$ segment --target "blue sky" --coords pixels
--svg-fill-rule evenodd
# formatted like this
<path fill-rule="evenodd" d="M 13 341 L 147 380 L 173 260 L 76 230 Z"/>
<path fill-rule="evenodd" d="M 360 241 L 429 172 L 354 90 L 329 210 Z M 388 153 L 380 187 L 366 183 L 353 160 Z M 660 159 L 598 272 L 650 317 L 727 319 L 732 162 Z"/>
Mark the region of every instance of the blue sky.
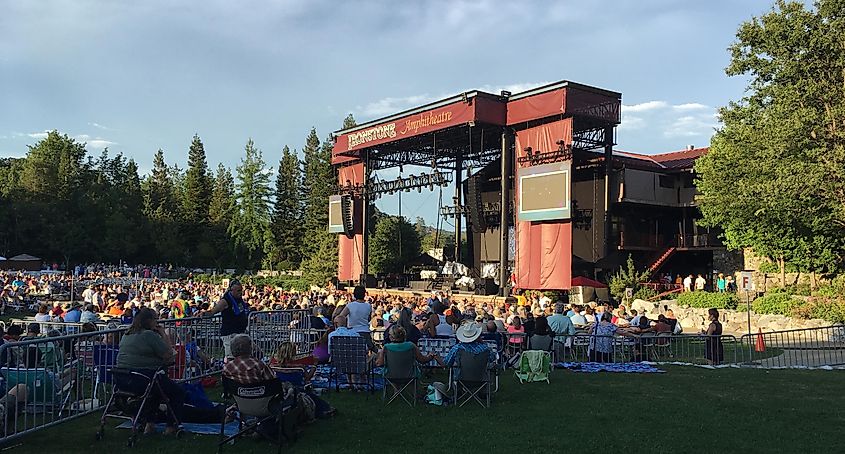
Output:
<path fill-rule="evenodd" d="M 715 108 L 743 95 L 745 80 L 724 76 L 729 46 L 740 23 L 771 8 L 770 1 L 715 0 L 707 2 L 680 0 L 580 1 L 427 1 L 423 2 L 291 0 L 268 2 L 202 1 L 0 1 L 0 156 L 20 156 L 48 130 L 57 129 L 86 143 L 93 155 L 106 147 L 134 158 L 144 172 L 150 168 L 153 152 L 162 147 L 167 161 L 184 165 L 193 133 L 201 135 L 212 168 L 220 162 L 234 168 L 251 136 L 270 165 L 276 166 L 284 144 L 300 150 L 312 125 L 322 139 L 338 128 L 347 112 L 364 121 L 470 89 L 518 91 L 548 82 L 570 80 L 623 93 L 623 120 L 617 135 L 620 149 L 653 154 L 707 144 L 717 123 Z M 435 222 L 437 194 L 406 195 L 403 212 Z M 395 212 L 396 197 L 381 199 L 382 208 Z"/>

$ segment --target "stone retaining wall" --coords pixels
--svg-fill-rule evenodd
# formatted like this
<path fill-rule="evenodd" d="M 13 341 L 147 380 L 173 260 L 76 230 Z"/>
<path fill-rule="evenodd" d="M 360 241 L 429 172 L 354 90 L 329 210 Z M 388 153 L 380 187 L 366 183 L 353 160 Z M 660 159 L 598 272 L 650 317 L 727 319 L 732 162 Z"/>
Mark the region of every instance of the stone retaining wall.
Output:
<path fill-rule="evenodd" d="M 665 300 L 657 302 L 653 302 L 637 299 L 630 304 L 631 308 L 643 313 L 650 319 L 656 319 L 659 314 L 664 313 L 664 304 L 669 309 L 673 310 L 674 314 L 687 334 L 697 333 L 708 325 L 707 318 L 707 309 L 691 308 L 687 306 L 679 306 L 675 300 Z M 756 333 L 760 330 L 766 332 L 825 327 L 833 325 L 830 321 L 819 319 L 798 319 L 781 315 L 757 314 L 751 311 L 751 332 Z M 748 331 L 748 313 L 744 311 L 728 310 L 719 310 L 724 334 L 746 335 Z"/>

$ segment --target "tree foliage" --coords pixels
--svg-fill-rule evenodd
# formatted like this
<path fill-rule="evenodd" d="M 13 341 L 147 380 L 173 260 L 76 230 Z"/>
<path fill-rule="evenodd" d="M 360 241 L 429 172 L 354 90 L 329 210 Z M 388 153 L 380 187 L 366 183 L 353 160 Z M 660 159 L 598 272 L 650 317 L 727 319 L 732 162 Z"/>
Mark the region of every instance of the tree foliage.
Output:
<path fill-rule="evenodd" d="M 297 268 L 301 260 L 302 215 L 303 205 L 300 198 L 301 190 L 301 169 L 300 162 L 295 152 L 285 145 L 282 152 L 275 183 L 274 203 L 270 229 L 272 236 L 272 246 L 267 254 L 274 268 L 286 270 Z"/>
<path fill-rule="evenodd" d="M 803 3 L 778 1 L 773 10 L 740 26 L 735 43 L 730 47 L 731 61 L 726 71 L 729 76 L 745 76 L 750 80 L 746 96 L 719 110 L 722 125 L 712 140 L 710 152 L 697 161 L 699 201 L 706 224 L 723 227 L 726 244 L 732 248 L 748 248 L 777 262 L 783 272 L 788 262 L 805 271 L 830 272 L 841 267 L 845 242 L 845 47 L 841 38 L 845 35 L 845 0 L 820 0 L 809 10 Z"/>
<path fill-rule="evenodd" d="M 245 155 L 237 169 L 237 181 L 235 186 L 234 207 L 233 215 L 229 225 L 229 233 L 236 246 L 242 247 L 246 252 L 246 258 L 251 265 L 258 257 L 257 253 L 263 250 L 270 219 L 270 204 L 271 194 L 269 173 L 273 170 L 267 169 L 260 150 L 254 146 L 254 142 L 249 138 L 245 147 Z"/>
<path fill-rule="evenodd" d="M 374 234 L 370 240 L 369 263 L 371 271 L 375 273 L 397 273 L 402 272 L 405 265 L 420 255 L 421 251 L 421 240 L 418 230 L 403 217 L 383 215 L 376 224 Z"/>

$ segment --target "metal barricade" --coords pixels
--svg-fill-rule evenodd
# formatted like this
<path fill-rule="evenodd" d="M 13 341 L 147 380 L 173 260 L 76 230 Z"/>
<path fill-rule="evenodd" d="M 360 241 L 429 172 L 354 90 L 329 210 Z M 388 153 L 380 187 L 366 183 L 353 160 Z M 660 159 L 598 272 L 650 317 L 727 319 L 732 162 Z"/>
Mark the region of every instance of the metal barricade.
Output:
<path fill-rule="evenodd" d="M 763 368 L 798 367 L 815 367 L 841 365 L 845 364 L 845 325 L 833 325 L 825 327 L 766 332 L 741 336 L 742 356 L 747 364 Z"/>
<path fill-rule="evenodd" d="M 190 380 L 219 373 L 223 366 L 224 353 L 222 341 L 220 336 L 221 316 L 213 317 L 197 317 L 174 319 L 161 319 L 157 322 L 162 326 L 174 347 L 175 355 L 175 362 L 168 370 L 168 377 L 175 381 L 181 381 Z"/>
<path fill-rule="evenodd" d="M 278 310 L 276 311 L 267 311 L 253 312 L 249 313 L 248 333 L 252 339 L 254 346 L 260 350 L 265 358 L 275 353 L 283 342 L 294 342 L 298 355 L 309 354 L 313 351 L 313 346 L 319 339 L 324 331 L 311 328 L 311 310 Z"/>
<path fill-rule="evenodd" d="M 110 330 L 53 337 L 41 337 L 0 345 L 0 377 L 2 381 L 0 403 L 3 409 L 0 419 L 0 440 L 5 441 L 85 415 L 100 409 L 108 399 L 112 390 L 106 368 L 114 365 L 119 337 L 125 329 Z"/>
<path fill-rule="evenodd" d="M 695 364 L 736 364 L 741 357 L 740 345 L 734 336 L 680 335 L 646 333 L 641 335 L 635 334 L 625 336 L 617 335 L 600 335 L 582 333 L 571 336 L 556 336 L 554 343 L 555 362 L 600 362 L 623 363 L 648 361 L 661 363 L 672 362 Z"/>

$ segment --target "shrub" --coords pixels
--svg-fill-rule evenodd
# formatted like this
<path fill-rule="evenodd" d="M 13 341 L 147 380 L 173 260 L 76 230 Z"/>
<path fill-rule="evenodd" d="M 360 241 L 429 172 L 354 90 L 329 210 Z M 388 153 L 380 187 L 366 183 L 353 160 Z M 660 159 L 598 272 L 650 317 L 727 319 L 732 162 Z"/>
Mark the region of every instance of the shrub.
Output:
<path fill-rule="evenodd" d="M 786 293 L 772 293 L 756 299 L 752 303 L 753 311 L 759 314 L 765 314 L 790 315 L 794 309 L 801 305 L 803 301 L 795 298 Z"/>
<path fill-rule="evenodd" d="M 641 287 L 636 290 L 633 296 L 633 299 L 640 299 L 648 301 L 659 294 L 653 289 L 649 287 Z"/>
<path fill-rule="evenodd" d="M 810 299 L 807 303 L 799 305 L 793 309 L 791 315 L 795 317 L 808 319 L 809 318 L 816 318 L 826 320 L 835 323 L 845 323 L 845 300 L 835 298 L 815 297 Z"/>
<path fill-rule="evenodd" d="M 829 283 L 822 284 L 812 296 L 831 297 L 845 297 L 845 274 L 836 275 Z"/>
<path fill-rule="evenodd" d="M 739 300 L 735 294 L 731 293 L 715 293 L 699 291 L 693 292 L 686 292 L 679 295 L 676 302 L 680 305 L 685 305 L 690 307 L 707 309 L 711 308 L 722 309 L 735 309 L 738 305 Z"/>
<path fill-rule="evenodd" d="M 629 254 L 625 268 L 620 267 L 618 272 L 611 276 L 608 284 L 611 295 L 619 299 L 623 299 L 626 288 L 633 288 L 636 293 L 640 283 L 648 279 L 649 271 L 637 272 L 632 258 Z"/>

